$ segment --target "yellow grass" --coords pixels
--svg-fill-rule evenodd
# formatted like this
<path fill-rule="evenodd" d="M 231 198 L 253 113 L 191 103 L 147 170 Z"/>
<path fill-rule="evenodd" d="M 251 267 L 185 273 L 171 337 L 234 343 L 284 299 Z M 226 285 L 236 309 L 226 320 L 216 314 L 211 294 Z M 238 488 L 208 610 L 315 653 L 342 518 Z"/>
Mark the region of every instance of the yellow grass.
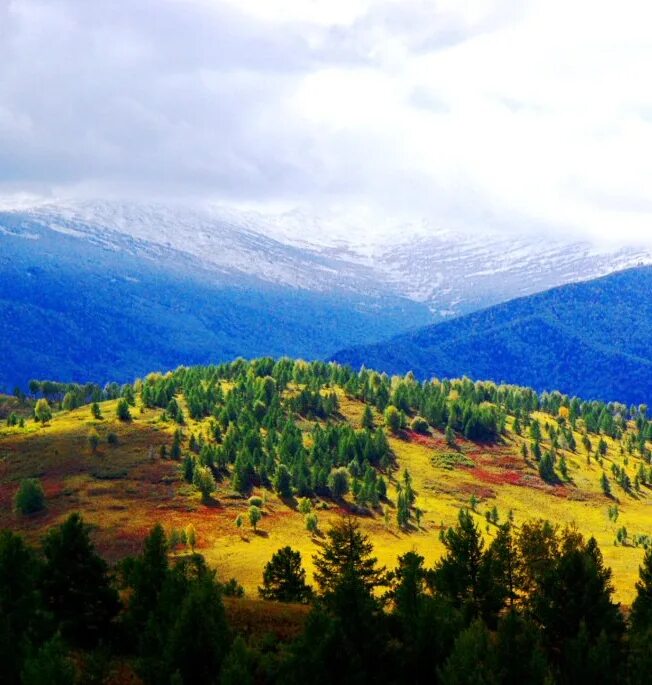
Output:
<path fill-rule="evenodd" d="M 288 544 L 301 552 L 308 574 L 312 575 L 312 557 L 320 548 L 323 533 L 313 537 L 306 531 L 303 517 L 269 490 L 251 493 L 265 496 L 264 515 L 255 534 L 246 521 L 241 532 L 234 526 L 235 517 L 248 511 L 247 499 L 233 497 L 228 482 L 221 483 L 214 501 L 207 506 L 179 476 L 177 463 L 158 458 L 160 444 L 171 444 L 175 424 L 159 421 L 160 411 L 132 409 L 134 420 L 126 425 L 115 420 L 115 401 L 100 404 L 105 419 L 93 421 L 88 407 L 56 414 L 51 423 L 43 427 L 30 420 L 24 429 L 0 427 L 0 526 L 21 531 L 35 543 L 48 527 L 61 521 L 70 511 L 79 510 L 94 527 L 94 538 L 100 550 L 112 560 L 139 551 L 144 535 L 159 520 L 168 530 L 193 524 L 198 534 L 198 549 L 225 579 L 236 576 L 251 597 L 255 597 L 264 565 L 278 548 Z M 475 462 L 475 468 L 445 468 L 441 462 L 433 464 L 433 456 L 451 453 L 440 434 L 434 433 L 424 441 L 413 435 L 389 440 L 398 462 L 389 486 L 389 500 L 396 500 L 396 485 L 404 469 L 409 469 L 417 495 L 416 505 L 424 512 L 420 527 L 407 532 L 397 529 L 394 506 L 388 503 L 392 523 L 386 528 L 381 511 L 358 519 L 371 538 L 381 564 L 394 567 L 397 556 L 415 548 L 432 565 L 443 552 L 439 537 L 440 528 L 454 523 L 460 506 L 468 506 L 472 494 L 479 500 L 476 519 L 489 541 L 496 529 L 485 521 L 485 512 L 495 505 L 503 522 L 511 509 L 516 525 L 528 519 L 542 517 L 563 525 L 576 525 L 586 535 L 595 536 L 613 573 L 617 599 L 627 605 L 632 599 L 643 548 L 613 545 L 617 529 L 624 525 L 630 535 L 651 533 L 651 491 L 643 486 L 641 493 L 625 494 L 616 484 L 610 472 L 611 460 L 623 465 L 618 445 L 608 439 L 609 453 L 603 464 L 611 482 L 614 500 L 603 496 L 599 482 L 602 469 L 593 458 L 589 465 L 578 433 L 576 454 L 566 453 L 572 483 L 552 487 L 541 482 L 533 464 L 526 464 L 520 453 L 522 439 L 511 433 L 500 447 L 486 447 L 460 442 L 463 453 Z M 46 512 L 32 517 L 22 517 L 12 511 L 12 499 L 21 478 L 39 476 L 45 487 L 48 507 Z M 354 426 L 359 428 L 363 405 L 340 394 L 341 412 Z M 320 531 L 346 512 L 333 502 L 326 502 L 327 509 L 317 509 Z M 95 455 L 88 444 L 88 432 L 95 427 L 103 440 Z M 617 502 L 620 513 L 617 523 L 609 521 L 607 509 Z M 628 472 L 633 480 L 640 459 L 629 456 Z M 120 437 L 117 446 L 107 445 L 106 436 L 111 430 Z M 184 433 L 204 431 L 204 426 L 189 421 Z M 540 415 L 542 425 L 551 418 Z M 515 478 L 520 484 L 503 482 Z M 301 425 L 309 431 L 310 421 Z"/>

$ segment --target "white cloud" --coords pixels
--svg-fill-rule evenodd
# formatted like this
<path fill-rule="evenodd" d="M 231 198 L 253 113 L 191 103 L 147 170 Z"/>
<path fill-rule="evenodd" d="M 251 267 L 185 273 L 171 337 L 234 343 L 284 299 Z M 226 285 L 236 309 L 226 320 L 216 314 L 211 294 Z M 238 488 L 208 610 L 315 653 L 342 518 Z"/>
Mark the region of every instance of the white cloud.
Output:
<path fill-rule="evenodd" d="M 601 240 L 652 240 L 652 92 L 647 86 L 652 59 L 649 29 L 652 11 L 645 2 L 471 2 L 412 0 L 129 0 L 112 3 L 89 3 L 84 0 L 0 0 L 0 186 L 6 191 L 191 197 L 254 205 L 301 206 L 317 213 L 333 210 L 400 220 L 424 217 L 434 225 L 480 231 L 488 227 L 515 231 L 584 232 Z"/>

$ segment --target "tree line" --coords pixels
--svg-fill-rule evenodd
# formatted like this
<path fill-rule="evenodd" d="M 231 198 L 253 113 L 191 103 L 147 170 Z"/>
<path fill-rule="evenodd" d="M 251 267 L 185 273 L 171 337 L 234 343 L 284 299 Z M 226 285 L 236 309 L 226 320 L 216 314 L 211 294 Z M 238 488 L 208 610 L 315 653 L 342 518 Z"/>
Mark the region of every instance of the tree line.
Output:
<path fill-rule="evenodd" d="M 647 683 L 652 662 L 652 550 L 645 554 L 631 610 L 626 613 L 614 602 L 611 575 L 593 538 L 586 541 L 578 531 L 535 519 L 516 528 L 505 523 L 487 546 L 471 513 L 461 509 L 456 526 L 440 531 L 445 553 L 431 569 L 417 552 L 404 553 L 390 571 L 377 563 L 371 543 L 352 518 L 340 520 L 328 532 L 314 559 L 314 586 L 308 585 L 300 553 L 288 547 L 278 550 L 262 571 L 259 595 L 266 601 L 305 603 L 311 607 L 301 633 L 288 643 L 270 635 L 262 639 L 239 633 L 230 625 L 224 608 L 223 596 L 242 594 L 236 581 L 222 582 L 198 553 L 172 556 L 164 529 L 157 524 L 145 539 L 142 552 L 110 567 L 95 550 L 86 525 L 77 513 L 47 533 L 36 550 L 10 530 L 0 534 L 0 683 L 33 685 L 105 682 L 116 663 L 127 663 L 145 683 L 161 685 L 232 683 L 431 683 L 476 685 L 531 683 Z"/>

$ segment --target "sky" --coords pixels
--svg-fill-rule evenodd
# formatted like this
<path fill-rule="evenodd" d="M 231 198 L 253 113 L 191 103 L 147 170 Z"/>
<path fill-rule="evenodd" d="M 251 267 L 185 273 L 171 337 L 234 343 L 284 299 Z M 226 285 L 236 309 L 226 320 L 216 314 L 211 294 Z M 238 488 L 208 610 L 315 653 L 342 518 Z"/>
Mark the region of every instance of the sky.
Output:
<path fill-rule="evenodd" d="M 335 212 L 365 221 L 425 221 L 434 226 L 477 232 L 500 229 L 517 233 L 582 234 L 600 241 L 652 243 L 652 40 L 652 9 L 647 2 L 564 1 L 349 0 L 0 0 L 0 193 L 6 196 L 88 197 L 209 202 L 274 211 L 295 208 L 317 215 Z"/>

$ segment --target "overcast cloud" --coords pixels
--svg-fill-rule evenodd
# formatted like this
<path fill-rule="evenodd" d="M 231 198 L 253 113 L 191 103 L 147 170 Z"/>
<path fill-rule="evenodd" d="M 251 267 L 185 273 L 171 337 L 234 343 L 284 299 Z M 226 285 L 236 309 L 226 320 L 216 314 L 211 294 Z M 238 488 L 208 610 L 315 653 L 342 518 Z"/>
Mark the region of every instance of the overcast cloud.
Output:
<path fill-rule="evenodd" d="M 647 2 L 556 1 L 512 2 L 392 0 L 0 0 L 0 191 L 14 193 L 206 200 L 260 207 L 299 207 L 317 214 L 333 210 L 404 220 L 425 218 L 435 226 L 479 230 L 488 227 L 518 231 L 583 232 L 605 240 L 652 240 L 652 68 L 651 11 Z"/>

